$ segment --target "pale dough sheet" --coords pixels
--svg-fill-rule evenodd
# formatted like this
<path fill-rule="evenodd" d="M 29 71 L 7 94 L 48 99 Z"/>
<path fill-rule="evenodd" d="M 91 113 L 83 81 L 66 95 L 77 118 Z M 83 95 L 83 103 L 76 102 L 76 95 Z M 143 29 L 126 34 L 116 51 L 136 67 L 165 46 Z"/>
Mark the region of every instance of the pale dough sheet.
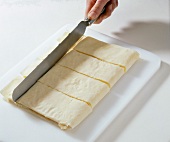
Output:
<path fill-rule="evenodd" d="M 56 40 L 60 43 L 68 36 L 69 32 L 65 32 L 61 37 Z"/>
<path fill-rule="evenodd" d="M 7 86 L 0 91 L 0 92 L 4 97 L 4 99 L 8 101 L 11 100 L 11 96 L 14 90 L 24 79 L 24 77 L 20 76 L 18 76 L 12 80 Z"/>
<path fill-rule="evenodd" d="M 74 50 L 72 50 L 72 51 L 65 55 L 57 64 L 67 67 L 80 73 L 84 74 L 88 76 L 102 81 L 106 83 L 111 87 L 117 82 L 124 73 L 124 69 L 116 65 L 107 63 L 92 57 L 78 52 Z"/>
<path fill-rule="evenodd" d="M 41 59 L 36 59 L 36 60 L 24 69 L 21 73 L 21 74 L 25 79 L 39 64 L 43 61 Z"/>
<path fill-rule="evenodd" d="M 87 54 L 105 61 L 111 63 L 125 67 L 126 70 L 128 70 L 134 63 L 139 57 L 139 54 L 135 51 L 131 49 L 122 47 L 117 45 L 109 44 L 98 40 L 91 37 L 86 37 L 74 47 L 74 49 L 80 52 Z"/>
<path fill-rule="evenodd" d="M 58 123 L 59 127 L 62 129 L 66 129 L 70 127 L 73 128 L 79 124 L 92 110 L 90 106 L 83 102 L 70 97 L 62 93 L 48 87 L 38 82 L 18 100 L 17 103 L 21 104 L 42 115 Z"/>
<path fill-rule="evenodd" d="M 46 52 L 40 56 L 39 55 L 38 59 L 43 60 L 58 46 L 58 42 L 56 45 L 56 46 L 51 47 L 48 51 L 47 49 L 47 52 Z"/>
<path fill-rule="evenodd" d="M 68 95 L 78 99 L 84 101 L 88 103 L 93 107 L 109 92 L 110 88 L 104 83 L 81 74 L 76 72 L 69 69 L 56 64 L 53 68 L 48 71 L 39 81 L 40 82 L 44 84 L 62 92 Z"/>
<path fill-rule="evenodd" d="M 25 107 L 26 109 L 36 113 L 43 117 L 51 120 L 58 123 L 59 127 L 62 129 L 74 128 L 90 114 L 97 103 L 109 92 L 111 87 L 117 82 L 124 73 L 124 70 L 128 70 L 134 63 L 139 57 L 139 54 L 135 51 L 115 45 L 111 45 L 97 40 L 90 37 L 83 37 L 82 40 L 73 46 L 74 50 L 70 51 L 51 69 L 18 100 L 16 104 L 21 107 Z M 24 76 L 18 76 L 5 87 L 1 92 L 4 97 L 8 100 L 12 101 L 11 97 L 14 90 L 24 79 L 24 77 L 27 77 L 38 64 L 55 49 L 55 45 L 45 54 L 40 57 L 34 63 L 30 65 L 23 71 L 20 73 Z M 60 43 L 67 34 L 64 34 L 62 39 L 57 39 Z"/>
<path fill-rule="evenodd" d="M 53 46 L 46 51 L 48 52 L 46 52 L 39 57 L 37 57 L 41 60 L 43 60 L 55 49 L 58 45 L 60 43 L 67 37 L 69 33 L 67 32 L 65 32 L 60 38 L 56 39 L 56 45 Z"/>
<path fill-rule="evenodd" d="M 53 50 L 57 47 L 59 43 L 63 41 L 68 35 L 70 33 L 66 32 L 59 38 L 55 40 L 57 41 L 55 46 L 53 46 L 49 49 L 46 51 L 48 52 L 46 52 L 39 57 L 32 63 L 24 69 L 21 73 L 21 75 L 25 78 L 40 64 Z"/>

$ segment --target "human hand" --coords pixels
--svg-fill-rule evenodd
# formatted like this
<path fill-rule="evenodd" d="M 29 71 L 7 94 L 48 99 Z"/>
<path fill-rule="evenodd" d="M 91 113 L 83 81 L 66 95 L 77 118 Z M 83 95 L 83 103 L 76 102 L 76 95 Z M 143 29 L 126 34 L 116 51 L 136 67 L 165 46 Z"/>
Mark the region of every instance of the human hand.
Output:
<path fill-rule="evenodd" d="M 102 22 L 102 21 L 110 16 L 111 16 L 111 15 L 114 10 L 118 5 L 118 0 L 86 0 L 86 12 L 85 14 L 88 19 L 92 20 L 96 19 L 99 15 L 101 16 L 95 21 L 95 24 L 98 24 Z M 101 12 L 104 7 L 105 7 L 105 12 L 101 15 L 100 15 Z"/>

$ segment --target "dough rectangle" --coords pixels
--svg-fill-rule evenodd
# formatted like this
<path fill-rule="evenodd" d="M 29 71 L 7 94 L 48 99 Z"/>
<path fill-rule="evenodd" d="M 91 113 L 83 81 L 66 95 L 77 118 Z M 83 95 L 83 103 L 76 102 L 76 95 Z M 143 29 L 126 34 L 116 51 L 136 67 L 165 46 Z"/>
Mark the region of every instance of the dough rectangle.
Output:
<path fill-rule="evenodd" d="M 94 79 L 81 74 L 69 69 L 56 64 L 53 68 L 48 71 L 39 81 L 40 82 L 44 84 L 62 92 L 69 95 L 70 96 L 86 102 L 90 104 L 93 107 L 109 92 L 110 88 L 104 83 Z"/>
<path fill-rule="evenodd" d="M 67 67 L 78 72 L 86 75 L 93 78 L 97 79 L 106 83 L 111 87 L 117 82 L 124 73 L 124 69 L 116 65 L 107 63 L 92 57 L 78 52 L 74 50 L 72 50 L 61 59 L 57 64 L 61 65 L 65 67 Z"/>
<path fill-rule="evenodd" d="M 127 70 L 130 68 L 139 57 L 139 54 L 135 51 L 131 49 L 122 47 L 117 45 L 111 44 L 106 43 L 98 40 L 91 37 L 86 37 L 74 47 L 74 49 L 85 54 L 87 54 L 100 59 L 107 62 L 122 66 L 123 67 Z"/>
<path fill-rule="evenodd" d="M 37 82 L 34 86 L 27 91 L 17 102 L 18 103 L 22 105 L 27 107 L 35 112 L 36 112 L 47 118 L 48 118 L 58 123 L 59 127 L 62 129 L 74 128 L 76 126 L 82 121 L 86 118 L 87 115 L 91 113 L 92 109 L 85 103 L 83 102 L 70 97 L 47 86 L 39 82 Z"/>

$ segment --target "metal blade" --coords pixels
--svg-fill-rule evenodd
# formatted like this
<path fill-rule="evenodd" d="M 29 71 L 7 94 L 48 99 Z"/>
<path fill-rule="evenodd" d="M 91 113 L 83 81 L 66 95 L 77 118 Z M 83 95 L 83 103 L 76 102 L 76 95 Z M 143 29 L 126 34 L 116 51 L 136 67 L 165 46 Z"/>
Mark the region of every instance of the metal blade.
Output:
<path fill-rule="evenodd" d="M 74 44 L 82 37 L 85 31 L 87 26 L 89 26 L 89 23 L 86 21 L 81 21 L 75 29 L 66 37 L 62 43 L 57 46 L 52 53 L 45 58 L 28 76 L 16 87 L 12 95 L 12 98 L 15 102 L 25 93 L 48 71 L 61 59 Z"/>

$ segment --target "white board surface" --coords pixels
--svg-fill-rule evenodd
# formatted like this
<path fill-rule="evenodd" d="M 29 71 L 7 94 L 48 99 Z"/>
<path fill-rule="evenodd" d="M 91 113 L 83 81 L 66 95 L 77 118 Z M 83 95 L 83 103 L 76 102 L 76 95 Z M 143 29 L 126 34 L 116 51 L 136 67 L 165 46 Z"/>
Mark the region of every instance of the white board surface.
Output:
<path fill-rule="evenodd" d="M 91 36 L 102 41 L 106 42 L 120 45 L 125 47 L 134 49 L 140 53 L 140 59 L 116 84 L 112 89 L 110 93 L 97 105 L 94 110 L 86 120 L 82 122 L 79 126 L 72 130 L 65 131 L 61 130 L 57 127 L 43 120 L 8 103 L 4 101 L 0 94 L 0 141 L 5 142 L 18 142 L 22 141 L 27 142 L 35 142 L 39 141 L 44 142 L 74 142 L 81 141 L 86 142 L 90 141 L 91 142 L 96 140 L 102 133 L 107 127 L 119 114 L 127 105 L 138 93 L 151 78 L 156 72 L 160 66 L 160 59 L 155 55 L 145 50 L 112 38 L 92 30 L 88 29 L 85 34 L 87 36 Z M 69 31 L 73 27 L 69 25 L 66 25 L 58 31 L 51 37 L 41 45 L 31 54 L 23 60 L 1 78 L 0 79 L 0 90 L 13 79 L 17 75 L 29 64 L 44 52 L 48 49 L 52 47 L 57 45 L 57 39 L 64 33 Z"/>

